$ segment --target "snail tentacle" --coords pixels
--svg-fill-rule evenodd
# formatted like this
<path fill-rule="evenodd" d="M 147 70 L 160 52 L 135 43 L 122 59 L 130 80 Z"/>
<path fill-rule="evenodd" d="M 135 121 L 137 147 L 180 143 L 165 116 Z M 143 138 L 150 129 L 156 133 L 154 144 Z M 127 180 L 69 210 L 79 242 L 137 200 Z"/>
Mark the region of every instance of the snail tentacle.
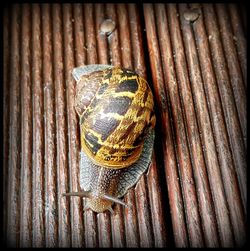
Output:
<path fill-rule="evenodd" d="M 105 194 L 99 197 L 101 197 L 102 198 L 115 203 L 123 205 L 123 206 L 127 207 L 127 204 L 121 200 L 117 198 L 110 195 Z"/>
<path fill-rule="evenodd" d="M 108 210 L 113 216 L 114 212 L 114 211 L 111 206 L 110 208 L 109 206 Z"/>
<path fill-rule="evenodd" d="M 93 197 L 90 191 L 78 191 L 80 192 L 75 192 L 63 193 L 62 196 L 76 196 L 89 198 Z"/>

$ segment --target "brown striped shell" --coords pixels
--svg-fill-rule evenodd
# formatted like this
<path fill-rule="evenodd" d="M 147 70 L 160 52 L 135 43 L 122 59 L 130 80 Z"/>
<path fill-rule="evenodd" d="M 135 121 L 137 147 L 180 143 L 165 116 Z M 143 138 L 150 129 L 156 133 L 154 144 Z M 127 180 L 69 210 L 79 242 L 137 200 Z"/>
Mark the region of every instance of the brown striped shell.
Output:
<path fill-rule="evenodd" d="M 153 96 L 149 86 L 145 80 L 132 71 L 106 65 L 87 65 L 89 66 L 80 67 L 73 69 L 73 75 L 77 82 L 75 98 L 75 108 L 79 116 L 81 139 L 81 147 L 79 167 L 80 179 L 80 186 L 81 190 L 77 192 L 71 192 L 62 194 L 68 196 L 79 196 L 87 198 L 87 203 L 84 209 L 91 209 L 96 212 L 102 212 L 108 209 L 112 212 L 112 204 L 117 203 L 127 206 L 120 198 L 126 193 L 129 188 L 135 185 L 141 176 L 147 169 L 151 161 L 151 157 L 154 141 L 154 135 L 155 117 L 153 109 Z"/>
<path fill-rule="evenodd" d="M 118 169 L 127 167 L 137 161 L 141 153 L 144 139 L 149 129 L 154 127 L 155 123 L 155 117 L 153 109 L 154 105 L 152 92 L 146 81 L 135 73 L 129 70 L 114 67 L 99 71 L 95 71 L 81 77 L 77 83 L 75 101 L 75 108 L 80 117 L 81 139 L 81 145 L 82 149 L 96 164 L 111 168 Z"/>

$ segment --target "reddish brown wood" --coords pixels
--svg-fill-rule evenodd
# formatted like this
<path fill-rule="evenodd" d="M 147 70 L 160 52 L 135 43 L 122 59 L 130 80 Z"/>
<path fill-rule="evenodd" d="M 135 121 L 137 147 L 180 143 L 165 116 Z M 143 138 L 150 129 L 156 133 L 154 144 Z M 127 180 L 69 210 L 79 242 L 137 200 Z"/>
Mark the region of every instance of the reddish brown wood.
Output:
<path fill-rule="evenodd" d="M 22 139 L 22 147 L 21 151 L 22 155 L 21 169 L 20 192 L 20 247 L 32 247 L 32 150 L 31 152 L 32 146 L 32 93 L 31 70 L 31 25 L 30 21 L 31 15 L 31 10 L 30 6 L 26 4 L 22 6 L 22 25 L 21 29 L 22 35 L 21 34 L 22 39 L 21 48 L 22 53 L 21 64 L 21 101 L 22 127 L 21 131 Z"/>
<path fill-rule="evenodd" d="M 166 215 L 164 213 L 162 204 L 162 200 L 166 198 L 166 196 L 162 196 L 162 193 L 160 184 L 159 180 L 160 180 L 158 168 L 160 166 L 157 163 L 155 158 L 155 154 L 153 154 L 152 159 L 152 163 L 150 167 L 149 168 L 147 176 L 149 200 L 152 221 L 152 225 L 154 240 L 154 246 L 157 247 L 164 247 L 169 246 L 168 242 L 170 242 L 167 229 L 166 230 L 165 219 Z"/>
<path fill-rule="evenodd" d="M 138 74 L 144 77 L 145 78 L 147 77 L 145 64 L 143 44 L 142 31 L 142 25 L 140 21 L 140 17 L 138 11 L 138 7 L 137 9 L 136 4 L 128 4 L 128 8 L 127 6 L 128 11 L 130 28 L 130 32 L 132 48 L 133 54 L 132 52 L 132 57 L 134 68 Z"/>
<path fill-rule="evenodd" d="M 9 109 L 10 114 L 9 129 L 9 144 L 8 177 L 8 188 L 7 195 L 8 193 L 7 210 L 7 228 L 6 232 L 7 240 L 6 240 L 9 247 L 19 247 L 20 206 L 20 198 L 19 194 L 20 188 L 20 168 L 21 158 L 20 154 L 21 146 L 21 123 L 20 90 L 20 30 L 20 6 L 16 4 L 11 7 L 10 29 L 11 33 L 10 48 L 10 80 L 9 89 L 10 87 L 9 104 L 10 108 Z"/>
<path fill-rule="evenodd" d="M 63 7 L 63 20 L 64 48 L 65 68 L 65 76 L 67 101 L 68 139 L 69 168 L 70 176 L 70 191 L 77 191 L 79 186 L 79 162 L 78 158 L 80 149 L 80 141 L 78 124 L 77 115 L 75 111 L 74 104 L 75 86 L 75 82 L 72 75 L 72 71 L 75 65 L 74 60 L 73 37 L 72 10 L 72 6 L 69 4 L 65 4 Z M 77 197 L 71 197 L 71 206 L 70 210 L 71 216 L 71 245 L 74 247 L 81 247 L 83 242 L 83 234 L 82 203 L 81 198 Z"/>
<path fill-rule="evenodd" d="M 136 215 L 136 210 L 135 193 L 133 188 L 130 188 L 127 193 L 124 197 L 124 199 L 125 203 L 129 205 L 133 205 L 133 206 L 125 208 L 124 211 L 125 232 L 126 240 L 126 247 L 130 247 L 128 248 L 135 247 L 139 247 L 139 238 L 138 221 Z"/>
<path fill-rule="evenodd" d="M 199 132 L 194 106 L 193 100 L 187 68 L 187 64 L 185 58 L 185 48 L 188 61 L 193 61 L 192 54 L 193 52 L 191 48 L 193 42 L 190 37 L 191 32 L 184 18 L 185 5 L 180 5 L 179 7 L 181 11 L 179 12 L 181 23 L 181 27 L 178 26 L 176 18 L 170 18 L 170 32 L 172 39 L 173 50 L 176 51 L 175 58 L 175 62 L 177 77 L 179 83 L 180 91 L 179 91 L 185 114 L 184 116 L 187 129 L 188 141 L 192 160 L 194 176 L 196 184 L 197 194 L 201 219 L 203 226 L 204 237 L 206 246 L 215 247 L 219 245 L 217 234 L 217 229 L 215 221 L 215 216 L 207 174 Z M 195 71 L 189 66 L 191 79 L 195 73 Z M 196 95 L 195 100 L 197 104 L 200 100 Z M 172 26 L 178 27 L 178 31 L 172 29 Z M 184 39 L 184 46 L 181 41 L 181 35 Z M 182 28 L 183 34 L 179 33 L 179 28 Z M 192 66 L 194 66 L 196 62 L 191 62 Z M 199 94 L 197 88 L 195 94 Z M 173 9 L 169 10 L 172 14 Z M 174 97 L 171 99 L 174 103 Z M 205 104 L 200 104 L 201 106 Z"/>
<path fill-rule="evenodd" d="M 85 4 L 84 7 L 84 23 L 86 30 L 86 39 L 87 57 L 87 63 L 89 64 L 93 64 L 98 62 L 98 60 L 96 48 L 96 38 L 95 36 L 96 34 L 94 22 L 94 8 L 93 4 Z"/>
<path fill-rule="evenodd" d="M 124 219 L 123 206 L 117 204 L 113 206 L 113 209 L 115 213 L 111 215 L 111 219 L 112 237 L 112 247 L 118 248 L 127 246 L 126 245 L 125 230 Z"/>
<path fill-rule="evenodd" d="M 219 31 L 214 10 L 213 5 L 207 4 L 203 6 L 204 10 L 205 23 L 208 33 L 211 50 L 213 51 L 212 56 L 215 72 L 220 94 L 221 100 L 226 122 L 228 134 L 235 163 L 236 169 L 238 173 L 243 173 L 240 177 L 244 176 L 246 169 L 246 162 L 244 144 L 242 137 L 241 131 L 232 90 L 230 85 L 230 81 L 226 67 L 226 64 L 219 35 Z M 245 239 L 245 222 L 243 209 L 239 191 L 235 169 L 229 170 L 227 167 L 227 170 L 222 170 L 225 181 L 224 182 L 225 190 L 227 194 L 231 218 L 237 245 L 242 245 L 242 243 Z M 245 186 L 244 182 L 242 185 Z M 244 204 L 245 206 L 245 199 Z"/>
<path fill-rule="evenodd" d="M 129 23 L 127 10 L 127 6 L 124 4 L 118 4 L 116 9 L 117 9 L 118 24 L 117 24 L 119 32 L 120 46 L 121 46 L 120 51 L 121 49 L 122 64 L 124 68 L 132 69 L 132 54 L 131 45 L 130 40 L 131 42 L 130 34 Z"/>
<path fill-rule="evenodd" d="M 112 243 L 111 222 L 110 216 L 111 216 L 109 211 L 108 211 L 101 213 L 97 214 L 98 233 L 99 235 L 98 234 L 99 247 L 112 247 Z"/>
<path fill-rule="evenodd" d="M 232 87 L 234 94 L 235 101 L 241 127 L 243 134 L 243 138 L 245 142 L 245 146 L 247 146 L 247 139 L 246 135 L 247 131 L 247 118 L 246 95 L 245 88 L 242 77 L 240 66 L 238 61 L 236 49 L 234 46 L 229 16 L 226 9 L 224 5 L 218 3 L 216 6 L 217 15 L 220 27 L 221 36 L 223 44 L 227 62 L 228 67 L 228 71 Z M 238 174 L 239 183 L 244 204 L 246 207 L 247 195 L 247 191 L 246 182 L 247 184 L 246 175 L 246 162 L 242 159 L 238 159 L 238 161 L 241 161 L 241 166 L 239 166 L 237 174 Z M 240 157 L 245 159 L 245 155 Z"/>
<path fill-rule="evenodd" d="M 196 43 L 204 85 L 204 89 L 207 101 L 214 137 L 218 154 L 218 158 L 220 166 L 220 171 L 221 173 L 221 168 L 226 170 L 234 168 L 228 140 L 224 118 L 220 99 L 217 87 L 216 80 L 210 55 L 210 51 L 203 21 L 202 11 L 200 13 L 200 17 L 193 25 L 194 32 Z M 233 237 L 231 232 L 229 218 L 228 203 L 225 202 L 223 189 L 221 183 L 224 182 L 223 178 L 218 172 L 214 171 L 211 174 L 210 182 L 216 211 L 218 211 L 217 216 L 221 245 L 224 246 L 233 246 Z M 209 151 L 210 158 L 210 162 L 216 159 L 213 157 L 214 151 Z M 191 8 L 200 8 L 199 4 L 192 4 Z M 207 165 L 216 168 L 215 163 L 208 164 L 209 159 L 207 159 Z M 204 140 L 207 140 L 208 138 L 204 136 Z M 214 186 L 211 182 L 215 182 Z M 228 211 L 228 214 L 224 213 Z"/>
<path fill-rule="evenodd" d="M 84 231 L 85 241 L 85 247 L 89 248 L 90 247 L 98 247 L 98 237 L 97 222 L 96 215 L 93 211 L 89 210 L 85 211 L 84 212 L 84 225 L 85 233 Z M 86 200 L 84 200 L 84 205 L 86 205 Z"/>
<path fill-rule="evenodd" d="M 98 225 L 99 237 L 98 235 L 99 241 L 99 247 L 103 248 L 107 248 L 112 247 L 111 227 L 110 216 L 110 212 L 105 212 L 97 214 Z"/>
<path fill-rule="evenodd" d="M 116 9 L 114 4 L 105 4 L 105 10 L 107 18 L 108 18 L 115 22 L 116 26 L 116 28 L 108 37 L 109 50 L 110 58 L 110 63 L 113 65 L 117 66 L 121 66 L 122 64 L 121 52 L 119 38 L 119 32 L 120 32 L 118 24 L 118 19 L 116 13 Z"/>
<path fill-rule="evenodd" d="M 41 247 L 45 246 L 45 228 L 44 221 L 45 211 L 44 190 L 44 116 L 43 118 L 44 111 L 42 73 L 42 47 L 41 43 L 42 39 L 41 28 L 41 7 L 37 4 L 33 4 L 32 7 L 32 67 L 33 101 L 33 167 L 33 200 L 32 198 L 33 206 L 33 246 L 37 247 Z"/>
<path fill-rule="evenodd" d="M 75 46 L 74 53 L 76 61 L 76 66 L 80 66 L 81 65 L 86 64 L 86 57 L 85 38 L 85 32 L 83 12 L 83 8 L 82 4 L 74 4 L 73 7 L 73 15 L 72 19 L 74 30 L 74 48 Z"/>
<path fill-rule="evenodd" d="M 57 175 L 56 164 L 56 147 L 55 142 L 56 138 L 55 129 L 55 118 L 54 91 L 53 73 L 52 58 L 53 58 L 52 51 L 52 38 L 51 17 L 51 6 L 45 3 L 42 7 L 42 29 L 43 35 L 42 39 L 43 45 L 43 79 L 44 101 L 44 108 L 45 118 L 44 122 L 45 144 L 45 161 L 44 159 L 45 179 L 45 237 L 46 247 L 56 247 L 58 244 L 58 234 L 57 213 L 57 184 L 56 179 Z"/>
<path fill-rule="evenodd" d="M 177 13 L 176 6 L 171 4 L 167 6 L 167 10 L 171 40 L 173 48 L 173 55 L 175 59 L 176 79 L 178 81 L 178 85 L 168 86 L 170 93 L 171 106 L 173 110 L 173 117 L 177 140 L 177 146 L 181 171 L 181 182 L 183 183 L 184 197 L 187 201 L 186 207 L 187 217 L 187 223 L 190 227 L 190 231 L 189 233 L 191 241 L 190 246 L 203 246 L 202 230 L 200 224 L 201 224 L 199 214 L 197 210 L 199 209 L 193 206 L 199 204 L 202 222 L 204 225 L 206 215 L 204 206 L 201 201 L 200 193 L 196 199 L 195 185 L 201 189 L 209 190 L 205 186 L 204 188 L 202 180 L 205 175 L 204 164 L 200 142 L 199 133 L 197 127 L 196 120 L 194 112 L 192 96 L 191 96 L 185 58 L 179 24 L 177 17 Z M 187 142 L 185 139 L 185 125 L 187 128 Z M 189 156 L 188 143 L 189 144 L 192 160 Z M 191 161 L 193 161 L 193 166 L 194 170 L 192 171 Z M 209 206 L 210 202 L 205 198 L 204 198 Z M 181 109 L 181 102 L 183 106 L 183 111 Z M 180 115 L 184 112 L 183 117 Z M 191 196 L 192 193 L 193 199 Z"/>
<path fill-rule="evenodd" d="M 246 141 L 247 137 L 246 136 L 247 130 L 246 125 L 247 127 L 246 104 L 246 93 L 240 66 L 237 55 L 237 52 L 234 43 L 232 28 L 230 24 L 230 17 L 225 5 L 221 4 L 216 4 L 216 11 L 220 30 L 221 38 L 225 54 L 225 58 L 227 63 L 229 76 L 231 84 L 233 91 L 235 101 L 241 127 L 243 138 L 245 141 L 245 146 L 247 145 Z M 246 186 L 242 191 L 245 198 L 246 196 Z M 245 180 L 243 183 L 247 181 Z"/>
<path fill-rule="evenodd" d="M 3 213 L 3 238 L 5 245 L 7 240 L 7 221 L 8 215 L 7 217 L 8 212 L 7 208 L 8 200 L 8 173 L 9 139 L 9 124 L 10 120 L 9 115 L 10 117 L 9 108 L 10 110 L 9 104 L 10 82 L 10 33 L 11 35 L 10 28 L 10 8 L 4 8 L 3 15 L 3 38 L 4 36 L 3 43 L 3 60 L 4 64 L 3 71 L 3 115 L 3 158 Z"/>
<path fill-rule="evenodd" d="M 208 101 L 208 105 L 210 112 L 210 117 L 212 121 L 214 135 L 218 153 L 219 160 L 221 167 L 222 177 L 224 185 L 228 203 L 229 211 L 230 212 L 235 210 L 237 214 L 241 212 L 241 202 L 239 202 L 237 183 L 235 179 L 235 174 L 233 162 L 231 154 L 224 121 L 222 108 L 221 106 L 219 94 L 217 89 L 215 75 L 213 71 L 212 60 L 210 56 L 208 45 L 208 41 L 206 37 L 205 31 L 205 27 L 203 25 L 202 18 L 194 22 L 194 28 L 199 55 L 199 57 L 201 64 L 201 68 L 204 81 L 204 86 Z M 234 190 L 234 195 L 236 192 L 236 197 L 231 202 L 230 195 L 230 190 Z M 195 4 L 191 7 L 197 7 Z M 215 203 L 218 202 L 218 200 L 215 200 Z M 227 182 L 228 180 L 233 182 Z M 239 217 L 242 219 L 242 216 Z M 234 204 L 238 204 L 237 206 Z M 224 236 L 224 238 L 228 236 Z"/>
<path fill-rule="evenodd" d="M 163 146 L 165 165 L 169 195 L 169 201 L 172 212 L 172 220 L 174 235 L 176 246 L 180 247 L 184 247 L 188 246 L 188 242 L 185 222 L 185 218 L 183 205 L 180 185 L 178 179 L 177 165 L 174 150 L 174 146 L 171 133 L 170 121 L 167 107 L 167 103 L 165 91 L 164 86 L 163 73 L 160 58 L 160 53 L 157 41 L 156 29 L 154 17 L 153 6 L 149 4 L 144 4 L 144 15 L 146 24 L 147 34 L 147 38 L 149 50 L 150 62 L 152 72 L 153 84 L 154 91 L 158 108 L 160 112 L 161 117 L 159 119 L 163 120 L 162 127 L 162 133 L 161 137 L 163 140 Z"/>
<path fill-rule="evenodd" d="M 146 180 L 145 175 L 142 175 L 135 188 L 135 192 L 137 209 L 138 223 L 140 238 L 140 247 L 151 247 L 154 245 L 153 242 L 152 219 L 151 218 L 149 204 L 148 192 L 146 186 Z"/>
<path fill-rule="evenodd" d="M 93 5 L 84 6 L 80 5 L 76 5 L 74 10 L 75 10 L 74 22 L 75 24 L 75 35 L 74 39 L 76 47 L 75 55 L 76 61 L 76 65 L 78 66 L 82 65 L 86 63 L 88 64 L 92 64 L 96 63 L 97 57 L 97 53 L 95 49 L 95 37 L 93 36 L 89 37 L 89 33 L 95 32 L 94 21 L 92 20 L 93 16 Z M 84 214 L 84 234 L 85 241 L 84 245 L 87 247 L 98 247 L 98 221 L 101 221 L 101 226 L 103 219 L 97 219 L 96 214 L 90 210 L 84 211 L 81 207 L 82 212 L 80 213 Z M 83 23 L 77 21 L 79 17 L 83 19 Z M 78 36 L 79 34 L 81 42 L 77 41 L 79 40 Z M 79 9 L 83 8 L 82 14 Z M 90 23 L 88 22 L 89 18 L 92 19 Z M 88 48 L 92 48 L 89 52 Z M 91 57 L 91 53 L 93 53 L 93 57 Z M 84 204 L 86 206 L 86 200 Z M 93 48 L 91 47 L 93 44 Z M 83 53 L 83 55 L 80 54 Z M 83 24 L 88 24 L 86 25 Z"/>
<path fill-rule="evenodd" d="M 84 25 L 84 10 L 82 5 L 80 4 L 74 4 L 74 16 L 72 20 L 74 24 L 74 30 L 75 30 L 74 34 L 75 52 L 74 50 L 75 55 L 76 63 L 75 61 L 76 66 L 80 66 L 86 64 L 87 56 L 87 49 L 85 46 L 85 35 L 86 29 Z M 78 206 L 80 206 L 79 210 L 80 210 L 79 214 L 81 215 L 81 222 L 84 221 L 83 223 L 82 230 L 82 242 L 78 244 L 81 247 L 85 245 L 86 245 L 84 232 L 86 231 L 86 226 L 84 218 L 82 215 L 84 214 L 83 207 L 82 203 Z M 77 182 L 79 182 L 79 165 L 78 167 L 79 159 L 76 168 L 78 173 L 77 176 Z M 79 127 L 79 123 L 77 121 L 77 126 Z M 80 137 L 80 132 L 77 137 Z M 77 151 L 80 151 L 80 147 L 79 145 L 79 150 Z M 68 71 L 72 71 L 72 69 L 70 70 Z M 77 130 L 79 131 L 79 128 Z"/>
<path fill-rule="evenodd" d="M 95 4 L 95 10 L 96 36 L 97 42 L 98 56 L 98 60 L 100 64 L 110 64 L 109 59 L 108 43 L 107 39 L 107 35 L 102 33 L 100 29 L 101 24 L 105 21 L 105 8 L 104 4 Z"/>
<path fill-rule="evenodd" d="M 206 164 L 209 181 L 214 201 L 215 212 L 217 217 L 211 215 L 213 220 L 217 219 L 219 232 L 221 236 L 221 246 L 232 246 L 233 241 L 229 216 L 224 212 L 228 210 L 221 176 L 220 172 L 218 159 L 216 153 L 216 149 L 213 137 L 208 110 L 206 103 L 206 99 L 203 87 L 203 83 L 200 71 L 199 70 L 199 62 L 195 42 L 189 21 L 184 20 L 184 12 L 191 10 L 185 5 L 180 5 L 180 14 L 185 48 L 190 78 L 190 83 L 192 88 L 192 92 L 196 109 L 196 115 L 198 120 L 201 137 L 204 147 L 204 156 L 206 160 Z M 210 242 L 217 239 L 218 234 L 216 230 L 210 232 L 209 225 L 204 223 L 204 229 L 206 229 L 208 236 Z M 219 245 L 218 239 L 217 243 L 213 243 L 215 247 Z M 203 196 L 204 191 L 199 191 Z M 194 23 L 199 22 L 197 19 Z"/>
<path fill-rule="evenodd" d="M 84 7 L 84 23 L 86 30 L 86 36 L 87 60 L 87 64 L 96 64 L 98 59 L 96 48 L 95 28 L 94 21 L 94 9 L 93 4 L 85 4 Z M 84 211 L 85 237 L 85 247 L 98 247 L 98 224 L 97 220 L 96 213 L 90 210 L 86 210 L 88 211 Z M 85 206 L 86 204 L 86 199 L 84 205 Z"/>
<path fill-rule="evenodd" d="M 70 247 L 70 222 L 69 205 L 69 201 L 65 197 L 61 197 L 61 193 L 68 192 L 68 153 L 67 142 L 68 144 L 67 135 L 66 112 L 66 101 L 64 77 L 63 51 L 62 24 L 62 13 L 61 6 L 57 4 L 52 4 L 52 23 L 53 49 L 54 47 L 53 54 L 54 76 L 55 88 L 55 99 L 56 121 L 56 135 L 57 157 L 57 164 L 56 162 L 57 170 L 58 198 L 58 247 Z"/>
<path fill-rule="evenodd" d="M 245 87 L 247 86 L 247 59 L 246 54 L 247 56 L 246 49 L 246 37 L 245 37 L 242 24 L 239 11 L 236 4 L 234 4 L 230 3 L 228 6 L 230 17 L 231 24 L 233 31 L 233 39 L 235 43 L 237 49 L 239 61 L 241 68 L 241 73 L 242 71 Z"/>

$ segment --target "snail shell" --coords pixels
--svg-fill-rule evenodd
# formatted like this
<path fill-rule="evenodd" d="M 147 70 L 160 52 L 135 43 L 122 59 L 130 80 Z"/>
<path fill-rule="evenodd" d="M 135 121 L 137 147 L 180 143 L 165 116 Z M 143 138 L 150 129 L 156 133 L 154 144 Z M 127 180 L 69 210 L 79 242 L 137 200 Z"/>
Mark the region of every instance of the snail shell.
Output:
<path fill-rule="evenodd" d="M 80 185 L 81 191 L 64 194 L 65 195 L 75 195 L 89 198 L 85 209 L 90 208 L 96 212 L 102 212 L 108 209 L 112 211 L 111 207 L 114 202 L 127 206 L 120 198 L 125 194 L 130 187 L 134 186 L 150 164 L 154 141 L 154 131 L 155 121 L 153 96 L 149 86 L 145 80 L 134 72 L 129 70 L 107 65 L 89 65 L 74 69 L 72 74 L 77 82 L 75 98 L 75 108 L 80 120 L 81 145 L 80 160 L 79 166 L 80 170 Z"/>

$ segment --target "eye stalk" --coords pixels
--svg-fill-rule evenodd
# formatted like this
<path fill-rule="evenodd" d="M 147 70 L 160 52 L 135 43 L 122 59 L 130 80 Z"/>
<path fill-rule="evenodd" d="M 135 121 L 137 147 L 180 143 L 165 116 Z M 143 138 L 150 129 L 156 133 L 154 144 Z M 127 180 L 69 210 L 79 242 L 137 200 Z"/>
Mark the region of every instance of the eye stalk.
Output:
<path fill-rule="evenodd" d="M 92 193 L 88 191 L 81 191 L 79 192 L 75 192 L 63 193 L 62 196 L 73 196 L 84 197 L 89 198 L 94 197 L 90 194 Z"/>
<path fill-rule="evenodd" d="M 92 199 L 97 197 L 101 199 L 109 201 L 113 203 L 117 203 L 123 206 L 128 207 L 128 204 L 125 203 L 121 200 L 117 198 L 110 195 L 105 194 L 99 195 L 95 195 L 89 191 L 78 191 L 80 192 L 75 192 L 63 193 L 62 196 L 74 196 L 90 198 Z"/>

